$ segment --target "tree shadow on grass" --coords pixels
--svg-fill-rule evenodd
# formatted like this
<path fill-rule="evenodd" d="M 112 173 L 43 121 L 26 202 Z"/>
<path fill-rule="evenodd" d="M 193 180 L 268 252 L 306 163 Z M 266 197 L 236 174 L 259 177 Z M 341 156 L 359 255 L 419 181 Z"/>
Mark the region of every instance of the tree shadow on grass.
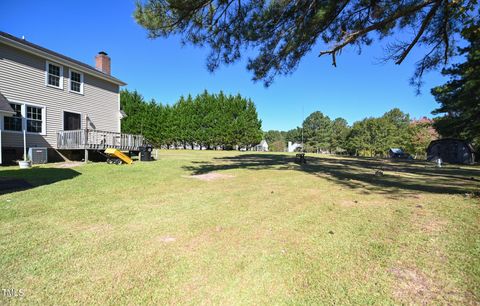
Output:
<path fill-rule="evenodd" d="M 299 171 L 320 177 L 352 189 L 358 189 L 363 193 L 385 193 L 394 198 L 400 194 L 405 195 L 417 192 L 445 193 L 450 194 L 477 192 L 480 188 L 480 168 L 468 167 L 458 167 L 436 168 L 431 163 L 416 161 L 396 161 L 368 158 L 355 158 L 343 157 L 333 158 L 313 156 L 307 156 L 307 164 L 295 164 L 295 156 L 283 154 L 260 154 L 241 154 L 231 157 L 214 158 L 212 162 L 193 162 L 192 166 L 184 167 L 194 174 L 201 174 L 216 171 L 236 169 L 262 170 L 267 169 Z M 378 169 L 382 173 L 377 173 Z"/>
<path fill-rule="evenodd" d="M 60 181 L 72 179 L 80 175 L 80 173 L 72 169 L 66 168 L 33 168 L 29 169 L 23 169 L 1 170 L 0 173 L 0 195 L 34 188 L 39 186 L 52 184 Z"/>

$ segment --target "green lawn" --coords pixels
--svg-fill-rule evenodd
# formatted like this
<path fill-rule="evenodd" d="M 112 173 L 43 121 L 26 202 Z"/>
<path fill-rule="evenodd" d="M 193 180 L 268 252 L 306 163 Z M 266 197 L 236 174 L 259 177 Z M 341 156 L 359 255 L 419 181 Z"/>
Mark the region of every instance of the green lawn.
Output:
<path fill-rule="evenodd" d="M 307 165 L 294 164 L 294 156 L 285 154 L 200 151 L 161 151 L 157 162 L 118 166 L 95 163 L 69 169 L 48 166 L 25 170 L 9 167 L 0 168 L 0 178 L 23 178 L 37 187 L 28 190 L 0 195 L 0 295 L 0 303 L 83 304 L 103 303 L 211 304 L 476 304 L 480 302 L 480 168 L 449 166 L 439 169 L 425 163 L 384 162 L 371 159 L 337 158 L 319 155 L 309 156 Z M 212 172 L 224 174 L 220 179 L 207 181 L 188 177 Z M 22 297 L 8 297 L 4 289 L 22 290 Z M 374 175 L 381 168 L 384 175 Z"/>

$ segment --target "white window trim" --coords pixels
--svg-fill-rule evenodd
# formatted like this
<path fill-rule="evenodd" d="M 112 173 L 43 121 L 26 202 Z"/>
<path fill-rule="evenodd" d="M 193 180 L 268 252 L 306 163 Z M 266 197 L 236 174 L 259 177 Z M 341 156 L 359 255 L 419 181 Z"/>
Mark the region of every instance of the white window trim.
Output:
<path fill-rule="evenodd" d="M 64 118 L 65 112 L 67 112 L 75 114 L 79 114 L 80 116 L 80 129 L 83 129 L 83 119 L 82 121 L 83 114 L 80 112 L 73 111 L 62 109 L 62 124 L 61 126 L 63 131 L 64 129 L 64 123 L 65 125 Z"/>
<path fill-rule="evenodd" d="M 45 70 L 45 85 L 48 87 L 59 89 L 63 90 L 63 66 L 59 64 L 54 62 L 46 61 Z M 58 87 L 50 84 L 48 82 L 49 67 L 50 63 L 52 65 L 58 66 L 60 69 L 60 76 L 59 85 Z"/>
<path fill-rule="evenodd" d="M 84 74 L 81 72 L 69 68 L 69 72 L 68 87 L 69 92 L 82 95 L 84 94 Z M 80 74 L 80 92 L 74 91 L 71 88 L 71 78 L 72 72 L 74 72 Z"/>
<path fill-rule="evenodd" d="M 46 116 L 47 110 L 46 106 L 38 104 L 27 102 L 25 102 L 17 100 L 9 99 L 9 102 L 21 105 L 22 125 L 22 131 L 14 131 L 6 130 L 5 131 L 3 121 L 2 124 L 2 131 L 6 133 L 18 134 L 22 134 L 25 129 L 27 128 L 26 107 L 29 106 L 40 108 L 42 109 L 42 132 L 40 133 L 34 132 L 30 132 L 26 131 L 27 134 L 34 135 L 40 135 L 44 136 L 48 135 L 46 130 L 47 124 L 46 125 L 47 118 Z"/>

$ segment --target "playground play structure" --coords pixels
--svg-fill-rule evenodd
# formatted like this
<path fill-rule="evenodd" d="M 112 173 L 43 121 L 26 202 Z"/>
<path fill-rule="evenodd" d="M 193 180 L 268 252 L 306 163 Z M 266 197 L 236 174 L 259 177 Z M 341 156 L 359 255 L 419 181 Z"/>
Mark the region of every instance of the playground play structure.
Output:
<path fill-rule="evenodd" d="M 128 151 L 128 155 L 117 148 L 110 147 L 105 149 L 106 150 L 102 153 L 107 159 L 107 163 L 119 165 L 123 163 L 128 164 L 132 164 L 133 160 L 130 155 L 132 151 Z M 153 146 L 148 144 L 138 147 L 139 159 L 141 161 L 151 161 L 153 160 L 152 156 Z"/>
<path fill-rule="evenodd" d="M 132 164 L 133 160 L 128 156 L 119 150 L 114 148 L 107 148 L 104 152 L 107 156 L 107 163 L 111 164 L 115 164 L 119 165 L 123 163 L 121 162 L 128 164 Z"/>

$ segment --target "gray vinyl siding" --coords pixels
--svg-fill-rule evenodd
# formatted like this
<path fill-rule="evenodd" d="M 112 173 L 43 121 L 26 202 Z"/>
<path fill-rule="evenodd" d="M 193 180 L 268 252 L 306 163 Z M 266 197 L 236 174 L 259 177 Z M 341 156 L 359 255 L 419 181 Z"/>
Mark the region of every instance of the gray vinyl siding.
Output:
<path fill-rule="evenodd" d="M 27 146 L 41 146 L 56 147 L 56 132 L 63 129 L 63 111 L 67 111 L 81 114 L 82 128 L 85 128 L 85 118 L 88 114 L 91 123 L 90 128 L 107 131 L 120 132 L 119 93 L 119 86 L 115 84 L 84 73 L 84 82 L 83 95 L 69 92 L 69 67 L 50 61 L 52 63 L 63 67 L 63 90 L 46 86 L 45 75 L 46 59 L 39 57 L 4 44 L 0 43 L 0 91 L 8 100 L 34 104 L 46 107 L 46 135 L 27 134 Z M 2 131 L 2 146 L 7 147 L 23 147 L 22 133 Z"/>

